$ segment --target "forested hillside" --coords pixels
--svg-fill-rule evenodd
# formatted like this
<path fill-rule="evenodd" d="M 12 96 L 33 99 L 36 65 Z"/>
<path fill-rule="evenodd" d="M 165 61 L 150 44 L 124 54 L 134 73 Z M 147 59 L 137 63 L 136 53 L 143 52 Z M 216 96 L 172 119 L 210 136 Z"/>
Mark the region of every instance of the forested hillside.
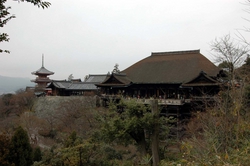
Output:
<path fill-rule="evenodd" d="M 250 85 L 249 76 L 250 66 L 248 57 L 240 67 L 225 71 L 224 84 L 221 91 L 217 96 L 218 100 L 213 106 L 205 105 L 206 111 L 194 110 L 191 118 L 185 127 L 185 136 L 181 140 L 171 136 L 170 133 L 176 121 L 173 117 L 160 117 L 158 111 L 153 112 L 153 105 L 150 107 L 132 100 L 128 101 L 122 100 L 118 103 L 110 103 L 108 108 L 96 106 L 97 97 L 43 97 L 37 98 L 30 92 L 20 91 L 16 94 L 7 94 L 1 97 L 0 102 L 0 128 L 1 132 L 0 137 L 1 147 L 0 163 L 1 165 L 13 163 L 13 158 L 19 158 L 14 161 L 24 160 L 37 166 L 56 165 L 151 165 L 157 162 L 158 165 L 250 165 L 250 155 L 249 151 L 250 145 L 250 116 L 249 112 L 250 94 Z M 26 156 L 14 156 L 12 151 L 19 146 L 26 147 L 31 147 Z M 21 144 L 15 144 L 15 139 L 21 139 L 21 137 L 27 139 Z"/>
<path fill-rule="evenodd" d="M 125 99 L 120 96 L 119 100 L 110 100 L 106 107 L 101 107 L 99 96 L 70 96 L 66 97 L 52 96 L 36 97 L 33 92 L 18 89 L 29 85 L 24 78 L 24 84 L 21 80 L 10 79 L 5 87 L 4 79 L 0 76 L 0 95 L 0 110 L 0 166 L 7 166 L 11 165 L 24 166 L 118 166 L 136 166 L 140 165 L 151 166 L 241 166 L 250 166 L 250 55 L 250 42 L 238 30 L 235 39 L 229 34 L 215 39 L 210 43 L 211 53 L 215 58 L 215 63 L 222 69 L 216 78 L 219 85 L 219 92 L 208 97 L 215 99 L 211 102 L 206 101 L 207 95 L 201 92 L 203 96 L 199 96 L 202 104 L 192 109 L 192 113 L 181 127 L 184 136 L 178 137 L 177 127 L 180 123 L 178 116 L 160 115 L 161 108 L 157 99 L 150 99 L 150 104 L 141 103 L 134 99 Z M 38 6 L 49 7 L 50 3 L 39 0 L 23 0 Z M 7 0 L 2 0 L 3 11 L 2 18 L 10 14 L 3 4 Z M 2 41 L 8 41 L 8 34 L 2 34 Z M 14 16 L 5 18 L 3 25 Z M 245 5 L 249 8 L 250 0 L 246 0 Z M 249 33 L 250 29 L 246 28 L 244 32 Z M 0 52 L 10 52 L 7 50 L 0 50 Z M 249 14 L 250 10 L 246 10 Z"/>

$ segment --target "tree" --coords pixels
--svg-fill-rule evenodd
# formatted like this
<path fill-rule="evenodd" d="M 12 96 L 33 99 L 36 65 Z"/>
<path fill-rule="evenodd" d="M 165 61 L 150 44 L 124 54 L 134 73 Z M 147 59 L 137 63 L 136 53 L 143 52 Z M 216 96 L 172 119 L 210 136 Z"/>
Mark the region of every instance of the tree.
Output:
<path fill-rule="evenodd" d="M 13 100 L 14 95 L 9 93 L 10 94 L 4 94 L 0 99 L 1 100 L 0 105 L 1 105 L 0 109 L 0 113 L 2 117 L 6 117 L 7 116 L 12 112 L 13 112 L 14 108 L 15 108 Z"/>
<path fill-rule="evenodd" d="M 120 65 L 116 63 L 112 72 L 113 73 L 120 73 L 119 66 Z"/>
<path fill-rule="evenodd" d="M 8 160 L 8 159 L 10 152 L 9 148 L 10 144 L 10 140 L 9 136 L 5 133 L 1 133 L 3 134 L 0 134 L 0 146 L 1 144 L 0 149 L 0 165 L 3 166 L 7 166 L 11 165 L 9 161 Z"/>
<path fill-rule="evenodd" d="M 225 61 L 221 62 L 218 66 L 219 68 L 223 68 L 232 69 L 233 68 L 233 64 L 231 63 L 226 62 L 228 61 Z"/>
<path fill-rule="evenodd" d="M 250 59 L 249 54 L 248 56 L 244 62 L 246 62 L 239 68 L 238 72 L 239 71 L 241 78 L 246 79 L 244 80 L 248 83 L 250 83 L 249 72 L 250 74 Z"/>
<path fill-rule="evenodd" d="M 13 18 L 15 18 L 15 16 L 10 14 L 9 10 L 12 8 L 9 6 L 7 6 L 4 4 L 8 1 L 6 0 L 0 0 L 0 27 L 4 27 L 7 23 L 9 21 Z M 25 1 L 31 3 L 36 6 L 44 8 L 48 8 L 51 4 L 48 2 L 41 0 L 18 0 L 18 2 L 23 2 Z M 0 33 L 0 42 L 8 42 L 9 40 L 8 34 L 6 33 Z M 0 49 L 0 53 L 3 52 L 9 53 L 9 51 L 8 50 L 4 50 Z"/>
<path fill-rule="evenodd" d="M 1 0 L 0 3 L 0 27 L 2 27 L 11 19 L 16 17 L 14 15 L 10 16 L 8 15 L 10 14 L 8 10 L 12 7 L 7 7 L 3 4 L 6 3 L 7 0 Z M 0 42 L 5 42 L 3 41 L 7 42 L 9 41 L 8 34 L 4 33 L 0 33 Z M 9 53 L 9 51 L 8 50 L 4 50 L 0 49 L 0 52 L 4 52 Z"/>
<path fill-rule="evenodd" d="M 126 101 L 121 100 L 119 104 L 110 103 L 109 108 L 109 113 L 105 114 L 100 117 L 101 125 L 100 127 L 101 139 L 109 143 L 113 142 L 117 142 L 119 144 L 127 145 L 133 143 L 137 144 L 138 151 L 141 155 L 141 157 L 146 155 L 147 153 L 151 154 L 150 148 L 150 142 L 154 143 L 152 144 L 152 154 L 158 155 L 157 150 L 158 152 L 158 147 L 159 139 L 158 141 L 159 127 L 165 122 L 169 122 L 169 119 L 163 117 L 159 118 L 159 111 L 151 112 L 151 107 L 133 100 Z M 168 134 L 167 131 L 170 128 L 167 125 L 166 130 L 160 130 L 166 135 Z M 157 156 L 153 156 L 156 160 L 158 162 Z"/>
<path fill-rule="evenodd" d="M 221 62 L 225 61 L 228 65 L 229 69 L 229 78 L 227 87 L 228 87 L 225 92 L 221 92 L 225 94 L 224 101 L 225 99 L 225 108 L 223 108 L 226 112 L 227 115 L 234 114 L 237 118 L 238 127 L 237 125 L 237 131 L 239 131 L 240 117 L 240 113 L 243 109 L 244 105 L 244 97 L 243 93 L 244 87 L 244 80 L 239 81 L 235 78 L 239 77 L 236 72 L 236 68 L 243 64 L 242 63 L 246 57 L 248 52 L 249 52 L 249 45 L 247 44 L 242 43 L 238 42 L 236 43 L 232 38 L 231 40 L 230 35 L 226 35 L 218 40 L 216 39 L 211 45 L 212 50 L 216 52 L 217 62 Z M 237 133 L 236 135 L 236 139 L 238 142 L 239 133 Z"/>
<path fill-rule="evenodd" d="M 218 62 L 222 62 L 221 65 L 224 65 L 229 68 L 228 73 L 229 75 L 228 80 L 228 84 L 226 84 L 226 88 L 221 90 L 217 102 L 213 108 L 209 108 L 204 112 L 200 112 L 193 116 L 192 119 L 187 126 L 187 130 L 190 134 L 190 138 L 186 140 L 182 146 L 184 157 L 185 159 L 195 165 L 248 165 L 250 161 L 249 159 L 250 153 L 245 151 L 249 148 L 249 130 L 247 126 L 250 124 L 249 117 L 249 109 L 245 104 L 245 89 L 244 87 L 246 84 L 245 80 L 241 74 L 239 68 L 247 54 L 249 52 L 248 45 L 236 42 L 230 38 L 230 34 L 218 40 L 215 40 L 211 46 L 213 51 L 215 51 Z"/>
<path fill-rule="evenodd" d="M 19 91 L 15 94 L 7 94 L 3 95 L 0 99 L 0 115 L 2 115 L 2 117 L 6 117 L 10 115 L 15 115 L 20 116 L 23 112 L 28 111 L 32 111 L 34 104 L 35 97 L 33 92 L 29 91 Z"/>
<path fill-rule="evenodd" d="M 10 152 L 10 156 L 9 161 L 14 163 L 15 165 L 16 166 L 29 166 L 33 164 L 32 148 L 31 147 L 28 136 L 27 132 L 21 127 L 18 127 L 15 132 L 12 138 L 11 139 Z"/>
<path fill-rule="evenodd" d="M 103 124 L 101 129 L 101 133 L 103 133 L 103 138 L 109 142 L 115 141 L 119 142 L 123 142 L 124 144 L 128 144 L 131 139 L 135 141 L 138 146 L 138 150 L 142 155 L 146 155 L 147 151 L 147 144 L 145 136 L 145 129 L 148 128 L 152 121 L 152 117 L 150 113 L 148 111 L 147 113 L 147 108 L 145 105 L 137 103 L 137 102 L 133 100 L 134 101 L 128 102 L 130 103 L 121 102 L 117 105 L 113 103 L 110 103 L 109 108 L 110 114 L 106 115 L 102 120 Z"/>
<path fill-rule="evenodd" d="M 18 115 L 19 115 L 24 112 L 27 111 L 34 111 L 31 109 L 33 109 L 35 97 L 34 92 L 30 91 L 20 90 L 19 89 L 13 97 L 13 100 L 16 106 L 17 106 L 17 110 L 14 112 Z"/>
<path fill-rule="evenodd" d="M 70 74 L 68 77 L 68 81 L 70 81 L 74 78 L 73 74 Z"/>
<path fill-rule="evenodd" d="M 84 78 L 84 82 L 85 82 L 89 79 L 89 75 L 86 75 Z"/>
<path fill-rule="evenodd" d="M 230 34 L 229 34 L 222 37 L 214 40 L 211 44 L 211 49 L 214 53 L 215 51 L 215 59 L 217 63 L 222 63 L 222 62 L 228 67 L 229 71 L 229 76 L 231 81 L 234 80 L 235 80 L 235 69 L 241 65 L 244 60 L 243 60 L 246 56 L 249 51 L 249 49 L 248 45 L 243 43 L 237 42 L 237 43 L 232 39 L 231 38 Z"/>
<path fill-rule="evenodd" d="M 60 103 L 56 109 L 57 113 L 54 116 L 56 120 L 58 120 L 57 126 L 58 129 L 61 128 L 60 131 L 67 132 L 72 132 L 72 130 L 74 130 L 82 136 L 85 135 L 86 137 L 89 133 L 91 129 L 95 124 L 93 113 L 93 109 L 92 109 L 95 104 L 95 99 L 94 101 L 92 97 L 71 97 L 70 99 L 64 100 L 66 101 Z"/>
<path fill-rule="evenodd" d="M 33 157 L 33 161 L 41 161 L 42 159 L 42 153 L 40 148 L 38 147 L 37 146 L 34 150 Z"/>
<path fill-rule="evenodd" d="M 74 130 L 64 142 L 64 145 L 67 149 L 69 147 L 73 147 L 79 144 L 77 141 L 77 134 Z"/>

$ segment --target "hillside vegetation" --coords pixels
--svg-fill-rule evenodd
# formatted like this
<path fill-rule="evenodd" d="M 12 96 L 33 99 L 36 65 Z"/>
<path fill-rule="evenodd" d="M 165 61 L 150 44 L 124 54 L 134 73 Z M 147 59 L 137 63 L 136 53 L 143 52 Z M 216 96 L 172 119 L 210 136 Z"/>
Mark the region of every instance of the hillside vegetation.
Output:
<path fill-rule="evenodd" d="M 150 113 L 151 108 L 136 102 L 132 100 L 128 102 L 122 101 L 119 103 L 110 103 L 109 108 L 96 107 L 96 97 L 45 97 L 35 98 L 31 92 L 20 91 L 16 94 L 7 94 L 1 97 L 0 104 L 1 118 L 0 131 L 1 129 L 0 142 L 4 142 L 2 147 L 4 155 L 0 159 L 0 164 L 6 163 L 10 162 L 8 156 L 11 156 L 11 139 L 16 131 L 22 127 L 27 133 L 32 150 L 32 155 L 37 157 L 32 158 L 32 164 L 41 166 L 50 165 L 143 165 L 152 165 L 153 161 L 153 136 L 157 126 L 159 127 L 157 147 L 158 146 L 159 165 L 250 165 L 250 122 L 249 105 L 250 101 L 249 70 L 249 59 L 247 59 L 242 67 L 238 68 L 235 72 L 238 79 L 244 81 L 240 86 L 226 86 L 218 95 L 220 100 L 212 107 L 207 106 L 206 111 L 202 111 L 196 110 L 186 126 L 186 134 L 185 138 L 178 140 L 169 136 L 169 132 L 175 120 L 171 118 L 159 117 L 155 114 Z"/>
<path fill-rule="evenodd" d="M 236 67 L 236 61 L 224 61 L 220 64 L 227 68 L 222 79 L 223 84 L 219 93 L 216 97 L 218 100 L 211 105 L 204 104 L 202 110 L 194 110 L 192 115 L 185 127 L 185 137 L 178 139 L 172 136 L 177 119 L 170 117 L 160 117 L 156 100 L 152 100 L 151 105 L 145 105 L 134 100 L 120 100 L 118 103 L 110 102 L 108 107 L 97 107 L 98 96 L 85 97 L 83 96 L 72 96 L 68 97 L 50 96 L 36 98 L 32 92 L 24 91 L 19 91 L 15 94 L 6 94 L 0 97 L 0 141 L 2 146 L 0 148 L 0 165 L 9 165 L 14 164 L 18 165 L 53 166 L 70 165 L 107 166 L 122 165 L 126 166 L 137 165 L 158 165 L 162 166 L 175 165 L 235 165 L 239 166 L 244 165 L 250 165 L 250 112 L 249 108 L 250 100 L 250 59 L 248 56 L 244 63 L 240 67 Z M 226 47 L 222 46 L 223 42 L 215 41 L 216 47 L 227 48 L 227 52 L 230 53 L 237 51 L 233 46 Z M 26 149 L 24 155 L 15 155 L 19 153 L 20 149 Z M 218 52 L 223 54 L 230 56 L 224 52 Z"/>

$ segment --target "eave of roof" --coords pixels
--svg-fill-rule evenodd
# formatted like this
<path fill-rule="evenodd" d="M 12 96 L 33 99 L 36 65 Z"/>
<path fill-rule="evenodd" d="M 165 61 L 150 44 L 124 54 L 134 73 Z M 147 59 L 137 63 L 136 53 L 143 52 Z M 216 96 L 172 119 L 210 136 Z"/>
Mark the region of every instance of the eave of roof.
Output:
<path fill-rule="evenodd" d="M 126 85 L 126 86 L 131 84 L 132 82 L 127 76 L 125 73 L 112 73 L 111 75 L 107 76 L 107 77 L 102 83 L 98 84 L 98 86 L 101 85 L 118 85 L 118 86 L 122 85 Z"/>
<path fill-rule="evenodd" d="M 218 86 L 222 84 L 223 83 L 221 83 L 218 81 L 208 76 L 205 72 L 201 71 L 198 76 L 197 76 L 188 82 L 182 84 L 181 86 L 185 87 L 196 86 Z"/>
<path fill-rule="evenodd" d="M 183 84 L 182 87 L 195 87 L 208 86 L 219 86 L 223 84 L 221 83 L 202 83 L 198 84 Z"/>
<path fill-rule="evenodd" d="M 96 84 L 96 86 L 101 87 L 112 87 L 116 88 L 121 87 L 127 87 L 131 85 L 132 84 Z"/>
<path fill-rule="evenodd" d="M 72 90 L 96 90 L 98 89 L 95 84 L 95 83 L 78 82 L 64 81 L 53 81 L 46 87 L 50 87 L 54 86 L 59 89 Z"/>
<path fill-rule="evenodd" d="M 47 87 L 55 86 L 56 88 L 61 89 L 65 89 L 69 87 L 71 83 L 70 81 L 57 81 L 53 80 Z"/>
<path fill-rule="evenodd" d="M 52 75 L 55 73 L 48 70 L 44 67 L 42 66 L 41 68 L 36 71 L 32 72 L 33 75 L 37 75 L 41 74 L 48 75 Z"/>
<path fill-rule="evenodd" d="M 84 82 L 98 82 L 98 83 L 102 82 L 106 79 L 107 75 L 108 74 L 99 74 L 95 75 L 93 74 L 89 74 L 88 79 Z"/>

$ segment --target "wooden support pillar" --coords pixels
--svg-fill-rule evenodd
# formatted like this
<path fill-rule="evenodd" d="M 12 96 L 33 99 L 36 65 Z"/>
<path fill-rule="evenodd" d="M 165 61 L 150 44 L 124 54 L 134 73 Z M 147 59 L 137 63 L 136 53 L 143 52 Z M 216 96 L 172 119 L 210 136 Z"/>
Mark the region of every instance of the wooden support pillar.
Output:
<path fill-rule="evenodd" d="M 179 114 L 179 106 L 177 106 L 177 141 L 179 141 L 179 117 L 180 119 Z"/>
<path fill-rule="evenodd" d="M 159 158 L 159 113 L 158 104 L 158 100 L 154 100 L 156 99 L 152 100 L 151 101 L 151 109 L 152 109 L 151 111 L 153 115 L 155 118 L 154 129 L 153 129 L 151 137 L 152 143 L 151 147 L 152 151 L 153 166 L 158 166 L 159 164 L 160 159 Z"/>

